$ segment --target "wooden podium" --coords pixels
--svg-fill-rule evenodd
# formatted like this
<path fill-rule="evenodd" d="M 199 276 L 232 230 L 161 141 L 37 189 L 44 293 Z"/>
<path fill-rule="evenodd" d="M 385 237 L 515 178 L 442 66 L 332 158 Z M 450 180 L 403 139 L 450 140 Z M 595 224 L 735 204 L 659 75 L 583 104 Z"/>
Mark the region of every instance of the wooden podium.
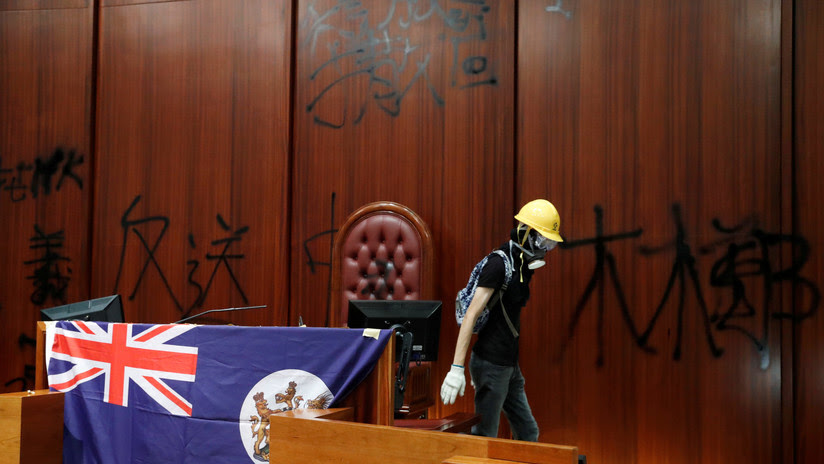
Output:
<path fill-rule="evenodd" d="M 0 395 L 0 463 L 36 463 L 41 464 L 62 462 L 63 429 L 63 393 L 37 390 L 25 392 L 8 393 Z"/>
<path fill-rule="evenodd" d="M 372 372 L 342 403 L 338 409 L 321 411 L 297 411 L 270 416 L 270 437 L 291 437 L 280 440 L 272 447 L 295 463 L 344 462 L 354 459 L 365 464 L 391 462 L 471 464 L 497 464 L 523 462 L 555 464 L 578 464 L 577 447 L 515 441 L 466 435 L 476 418 L 471 414 L 457 414 L 444 419 L 399 421 L 396 426 L 393 415 L 395 345 L 392 340 L 387 346 Z M 0 463 L 62 463 L 63 414 L 64 394 L 41 390 L 0 395 Z M 45 370 L 45 324 L 38 324 L 35 386 L 45 386 L 47 381 Z"/>

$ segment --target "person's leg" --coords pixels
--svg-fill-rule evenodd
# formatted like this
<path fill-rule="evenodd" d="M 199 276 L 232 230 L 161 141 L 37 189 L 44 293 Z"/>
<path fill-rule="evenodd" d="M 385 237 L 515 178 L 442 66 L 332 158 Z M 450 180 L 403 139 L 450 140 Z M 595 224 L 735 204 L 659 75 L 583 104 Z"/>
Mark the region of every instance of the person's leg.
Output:
<path fill-rule="evenodd" d="M 475 390 L 474 400 L 475 404 L 475 413 L 481 416 L 481 422 L 472 428 L 472 434 L 490 437 L 497 437 L 500 415 L 505 400 L 513 369 L 512 367 L 500 366 L 490 363 L 472 353 L 470 360 L 470 374 Z"/>
<path fill-rule="evenodd" d="M 530 441 L 534 442 L 538 440 L 539 430 L 537 423 L 533 415 L 527 399 L 524 387 L 525 381 L 518 365 L 513 370 L 508 389 L 508 393 L 503 405 L 503 410 L 510 425 L 512 430 L 513 438 L 517 440 Z"/>

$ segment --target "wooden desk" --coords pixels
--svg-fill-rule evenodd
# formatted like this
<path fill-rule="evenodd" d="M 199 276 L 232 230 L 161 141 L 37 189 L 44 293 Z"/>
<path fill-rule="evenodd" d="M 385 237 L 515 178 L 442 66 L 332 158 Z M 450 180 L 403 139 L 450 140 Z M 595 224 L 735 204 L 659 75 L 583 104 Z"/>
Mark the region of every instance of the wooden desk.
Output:
<path fill-rule="evenodd" d="M 480 422 L 481 417 L 473 413 L 460 412 L 440 419 L 395 419 L 394 425 L 398 427 L 422 430 L 438 431 L 452 433 L 470 433 L 472 426 Z"/>
<path fill-rule="evenodd" d="M 295 409 L 290 411 L 286 411 L 278 414 L 279 416 L 295 418 L 312 419 L 322 419 L 348 421 L 352 421 L 354 418 L 354 408 L 350 407 L 344 407 L 342 408 L 316 409 Z"/>
<path fill-rule="evenodd" d="M 45 464 L 62 462 L 64 393 L 44 390 L 0 394 L 0 463 L 32 463 Z"/>
<path fill-rule="evenodd" d="M 387 463 L 426 464 L 446 462 L 465 463 L 500 463 L 520 462 L 554 464 L 578 464 L 578 451 L 576 447 L 527 442 L 432 431 L 331 420 L 306 420 L 277 414 L 270 416 L 270 446 L 275 456 L 285 456 L 293 464 L 314 464 L 320 462 L 357 462 L 361 464 L 383 464 Z"/>

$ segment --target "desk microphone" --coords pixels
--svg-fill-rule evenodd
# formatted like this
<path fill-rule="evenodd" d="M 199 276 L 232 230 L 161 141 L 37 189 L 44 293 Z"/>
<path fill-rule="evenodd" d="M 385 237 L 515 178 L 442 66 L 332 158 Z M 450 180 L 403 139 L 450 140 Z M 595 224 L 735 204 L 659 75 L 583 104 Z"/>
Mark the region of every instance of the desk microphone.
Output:
<path fill-rule="evenodd" d="M 218 312 L 225 312 L 245 310 L 252 309 L 262 308 L 266 308 L 266 305 L 259 306 L 235 307 L 231 308 L 215 309 L 207 310 L 185 318 L 172 323 L 174 324 L 178 324 L 201 316 L 209 313 Z"/>

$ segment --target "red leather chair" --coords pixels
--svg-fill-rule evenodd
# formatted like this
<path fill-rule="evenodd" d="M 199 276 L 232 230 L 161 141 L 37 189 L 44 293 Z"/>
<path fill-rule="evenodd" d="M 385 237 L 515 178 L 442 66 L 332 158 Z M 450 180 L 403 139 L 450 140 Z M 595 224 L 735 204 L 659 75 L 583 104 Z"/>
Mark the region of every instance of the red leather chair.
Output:
<path fill-rule="evenodd" d="M 330 327 L 345 326 L 348 319 L 348 301 L 354 299 L 432 299 L 434 286 L 433 269 L 433 251 L 431 234 L 425 222 L 415 212 L 403 205 L 386 200 L 365 205 L 352 213 L 337 233 L 333 247 L 332 264 L 332 292 Z M 400 418 L 425 418 L 427 409 L 434 404 L 435 395 L 431 380 L 431 363 L 410 364 L 403 407 L 395 415 Z"/>

